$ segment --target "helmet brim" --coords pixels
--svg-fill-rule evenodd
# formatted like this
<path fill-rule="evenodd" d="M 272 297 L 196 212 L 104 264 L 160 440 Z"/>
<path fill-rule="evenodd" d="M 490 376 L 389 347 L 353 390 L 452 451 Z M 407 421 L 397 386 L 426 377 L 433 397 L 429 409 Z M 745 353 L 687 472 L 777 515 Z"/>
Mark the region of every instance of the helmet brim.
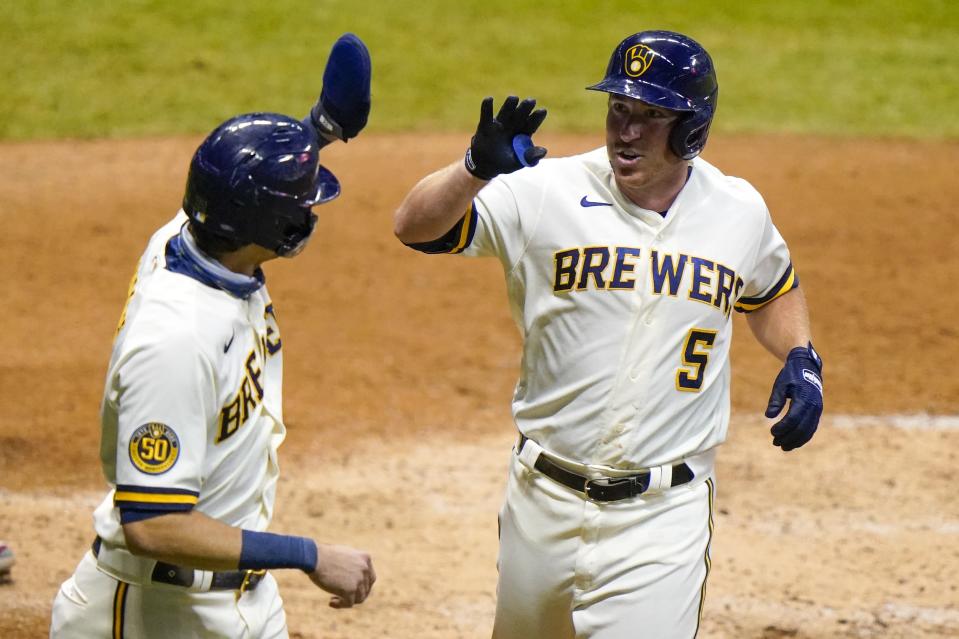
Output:
<path fill-rule="evenodd" d="M 324 166 L 319 165 L 317 175 L 314 184 L 315 188 L 315 192 L 313 196 L 303 203 L 304 205 L 310 207 L 326 203 L 334 199 L 340 195 L 341 189 L 340 183 L 334 174 Z"/>
<path fill-rule="evenodd" d="M 608 78 L 596 84 L 586 87 L 587 90 L 592 90 L 615 94 L 643 101 L 643 102 L 669 110 L 690 112 L 695 110 L 686 99 L 676 92 L 655 84 L 636 79 Z"/>

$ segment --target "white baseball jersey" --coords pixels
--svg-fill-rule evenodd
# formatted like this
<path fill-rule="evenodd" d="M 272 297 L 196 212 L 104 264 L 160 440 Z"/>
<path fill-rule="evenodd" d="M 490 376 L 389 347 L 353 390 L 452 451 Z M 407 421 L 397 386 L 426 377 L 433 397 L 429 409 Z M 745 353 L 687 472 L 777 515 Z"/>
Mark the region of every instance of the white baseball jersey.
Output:
<path fill-rule="evenodd" d="M 87 552 L 72 577 L 63 584 L 53 604 L 51 636 L 59 639 L 134 636 L 148 639 L 173 636 L 288 637 L 285 616 L 275 579 L 267 573 L 255 589 L 242 594 L 232 590 L 207 591 L 214 573 L 194 570 L 192 586 L 156 584 L 153 559 L 133 555 L 126 549 L 120 511 L 187 511 L 194 508 L 231 526 L 264 531 L 272 517 L 278 473 L 277 449 L 285 437 L 282 409 L 282 346 L 274 312 L 265 285 L 244 299 L 169 268 L 177 258 L 171 243 L 188 219 L 182 211 L 153 235 L 137 268 L 113 346 L 101 408 L 101 463 L 112 489 L 93 514 L 98 541 L 95 555 Z"/>
<path fill-rule="evenodd" d="M 729 416 L 729 350 L 732 333 L 731 310 L 752 311 L 798 285 L 786 245 L 771 220 L 761 196 L 744 180 L 726 176 L 700 157 L 692 161 L 688 181 L 665 215 L 633 205 L 617 189 L 604 147 L 582 155 L 542 161 L 538 166 L 495 178 L 476 197 L 453 253 L 498 257 L 504 268 L 511 311 L 524 339 L 523 361 L 512 408 L 518 429 L 552 453 L 580 463 L 622 469 L 638 469 L 669 463 L 710 450 L 725 439 Z"/>
<path fill-rule="evenodd" d="M 282 408 L 282 347 L 274 312 L 265 285 L 245 300 L 165 268 L 167 242 L 180 231 L 187 218 L 182 212 L 153 235 L 139 265 L 113 347 L 101 408 L 101 460 L 107 481 L 115 487 L 94 514 L 96 530 L 107 548 L 125 546 L 117 508 L 181 511 L 194 508 L 228 525 L 263 531 L 272 517 L 278 469 L 276 450 L 285 437 Z"/>
<path fill-rule="evenodd" d="M 797 285 L 789 254 L 759 194 L 746 181 L 726 176 L 700 157 L 691 162 L 687 182 L 665 215 L 638 207 L 623 196 L 616 185 L 605 147 L 582 155 L 551 160 L 492 180 L 478 195 L 461 223 L 443 239 L 416 248 L 499 258 L 504 268 L 511 311 L 524 339 L 523 361 L 513 400 L 514 421 L 528 440 L 514 450 L 500 520 L 499 582 L 493 637 L 497 639 L 620 639 L 637 636 L 689 639 L 698 633 L 709 566 L 713 523 L 713 453 L 726 436 L 729 414 L 731 312 L 757 309 Z M 568 472 L 594 480 L 647 472 L 651 484 L 642 494 L 618 501 L 596 501 L 548 476 L 536 465 L 543 453 Z M 693 471 L 691 481 L 671 482 L 679 461 Z"/>

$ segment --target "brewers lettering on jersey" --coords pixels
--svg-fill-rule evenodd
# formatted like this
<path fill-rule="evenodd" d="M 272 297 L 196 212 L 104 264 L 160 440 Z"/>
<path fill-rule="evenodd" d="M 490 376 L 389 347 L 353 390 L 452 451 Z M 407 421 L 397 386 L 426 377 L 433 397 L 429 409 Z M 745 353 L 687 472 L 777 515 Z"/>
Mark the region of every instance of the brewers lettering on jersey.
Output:
<path fill-rule="evenodd" d="M 211 132 L 192 156 L 182 210 L 152 236 L 134 274 L 115 337 L 101 404 L 101 462 L 110 490 L 94 513 L 95 538 L 73 575 L 61 587 L 53 606 L 50 635 L 57 639 L 207 637 L 288 638 L 285 612 L 272 569 L 298 568 L 331 596 L 330 606 L 343 609 L 365 601 L 376 578 L 368 553 L 344 546 L 319 543 L 312 538 L 266 532 L 272 518 L 279 474 L 278 449 L 286 436 L 282 400 L 283 341 L 261 265 L 271 259 L 297 256 L 313 234 L 318 217 L 311 210 L 339 195 L 339 181 L 318 161 L 321 146 L 357 135 L 369 111 L 369 57 L 357 36 L 346 34 L 335 44 L 326 68 L 337 67 L 309 118 L 302 121 L 277 113 L 249 113 L 230 118 Z M 315 127 L 316 113 L 337 122 L 336 134 Z M 347 91 L 334 82 L 356 83 Z"/>
<path fill-rule="evenodd" d="M 766 416 L 775 417 L 789 403 L 787 414 L 772 427 L 773 443 L 788 451 L 810 440 L 822 412 L 821 361 L 811 346 L 808 313 L 788 249 L 759 193 L 746 180 L 728 176 L 700 156 L 716 108 L 718 87 L 711 58 L 699 44 L 681 33 L 646 31 L 627 37 L 613 52 L 604 80 L 588 88 L 608 93 L 605 148 L 552 160 L 531 139 L 547 114 L 530 99 L 507 98 L 494 118 L 491 97 L 482 102 L 480 121 L 466 157 L 422 179 L 395 213 L 395 235 L 420 252 L 496 257 L 503 266 L 510 309 L 523 337 L 522 363 L 511 406 L 518 433 L 500 517 L 499 583 L 493 635 L 498 639 L 631 638 L 692 638 L 699 631 L 709 569 L 715 493 L 714 458 L 729 429 L 731 311 L 744 312 L 757 339 L 785 364 L 774 384 Z"/>

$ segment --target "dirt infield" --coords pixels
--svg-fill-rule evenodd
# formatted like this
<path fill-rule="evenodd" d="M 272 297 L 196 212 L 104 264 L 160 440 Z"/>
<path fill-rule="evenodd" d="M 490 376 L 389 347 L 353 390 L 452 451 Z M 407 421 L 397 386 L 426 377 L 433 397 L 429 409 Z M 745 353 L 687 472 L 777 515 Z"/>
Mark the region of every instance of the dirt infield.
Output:
<path fill-rule="evenodd" d="M 733 426 L 719 457 L 717 526 L 702 638 L 959 637 L 959 503 L 952 483 L 959 478 L 959 419 L 959 400 L 958 297 L 954 293 L 959 266 L 959 184 L 952 175 L 959 160 L 959 143 L 715 136 L 705 158 L 759 187 L 788 243 L 811 308 L 816 345 L 825 359 L 827 417 L 812 444 L 788 455 L 772 447 L 761 412 L 779 364 L 758 346 L 738 316 L 733 354 Z M 281 450 L 283 469 L 275 528 L 370 548 L 380 577 L 370 601 L 353 611 L 333 611 L 300 574 L 280 574 L 292 636 L 312 639 L 489 637 L 495 593 L 496 517 L 513 430 L 508 405 L 519 362 L 519 337 L 506 308 L 502 275 L 495 261 L 419 255 L 393 239 L 391 213 L 407 189 L 423 174 L 459 156 L 465 136 L 406 136 L 364 138 L 324 151 L 324 161 L 343 181 L 344 196 L 320 209 L 320 233 L 301 258 L 267 265 L 268 280 L 283 332 L 289 437 Z M 0 586 L 0 637 L 46 637 L 51 600 L 92 539 L 90 512 L 105 491 L 98 464 L 98 406 L 110 343 L 132 270 L 149 234 L 176 212 L 195 139 L 0 144 L 0 265 L 12 297 L 0 345 L 0 535 L 17 553 L 13 584 Z M 602 139 L 542 136 L 553 156 L 598 146 Z M 920 414 L 910 421 L 894 422 L 883 415 Z"/>

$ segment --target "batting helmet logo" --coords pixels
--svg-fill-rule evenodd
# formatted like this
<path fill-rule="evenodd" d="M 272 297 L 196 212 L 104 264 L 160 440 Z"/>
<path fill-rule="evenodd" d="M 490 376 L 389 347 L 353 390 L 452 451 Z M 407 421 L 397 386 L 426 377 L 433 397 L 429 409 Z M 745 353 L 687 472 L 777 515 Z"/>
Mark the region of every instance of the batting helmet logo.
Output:
<path fill-rule="evenodd" d="M 625 53 L 624 60 L 624 70 L 627 75 L 631 77 L 638 77 L 644 74 L 652 63 L 655 53 L 649 47 L 644 44 L 639 44 L 632 47 Z"/>

